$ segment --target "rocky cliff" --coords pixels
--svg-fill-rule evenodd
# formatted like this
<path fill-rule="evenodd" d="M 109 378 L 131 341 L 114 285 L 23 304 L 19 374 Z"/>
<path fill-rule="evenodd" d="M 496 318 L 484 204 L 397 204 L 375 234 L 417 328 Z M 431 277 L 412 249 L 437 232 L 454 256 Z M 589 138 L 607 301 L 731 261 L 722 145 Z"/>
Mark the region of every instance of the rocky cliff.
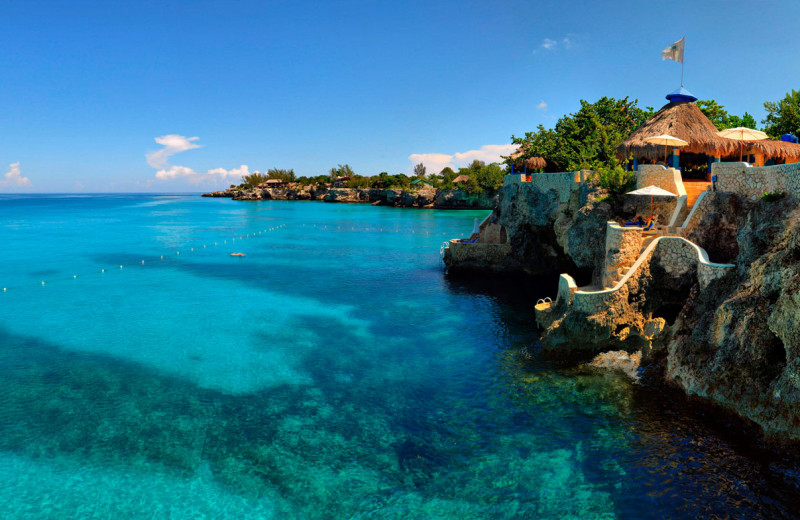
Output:
<path fill-rule="evenodd" d="M 731 203 L 724 214 L 715 211 L 705 217 L 708 223 L 735 220 L 741 223 L 731 244 L 730 233 L 707 237 L 706 245 L 711 249 L 732 250 L 735 243 L 737 269 L 702 291 L 695 286 L 675 323 L 655 346 L 654 361 L 662 364 L 667 379 L 690 394 L 709 399 L 759 424 L 768 436 L 779 439 L 800 440 L 800 341 L 800 215 L 796 201 L 788 198 L 778 202 Z"/>
<path fill-rule="evenodd" d="M 253 189 L 243 189 L 235 188 L 203 194 L 204 197 L 227 197 L 236 200 L 314 200 L 329 202 L 362 203 L 399 207 L 433 208 L 440 209 L 490 209 L 494 207 L 495 196 L 490 193 L 470 194 L 460 189 L 445 190 L 428 187 L 411 190 L 362 188 L 332 188 L 321 186 L 308 186 L 290 185 L 282 188 L 269 188 L 260 186 Z"/>
<path fill-rule="evenodd" d="M 736 194 L 708 194 L 708 210 L 699 223 L 686 237 L 708 251 L 712 261 L 733 262 L 737 267 L 702 288 L 696 273 L 669 272 L 656 252 L 602 308 L 589 312 L 569 306 L 562 301 L 548 313 L 538 313 L 544 353 L 551 357 L 582 362 L 601 352 L 613 351 L 642 352 L 641 364 L 661 375 L 666 383 L 677 386 L 688 394 L 708 400 L 760 425 L 767 436 L 779 440 L 800 441 L 800 322 L 800 212 L 797 201 L 787 196 L 778 202 L 750 201 Z"/>
<path fill-rule="evenodd" d="M 570 272 L 587 281 L 598 275 L 595 266 L 601 264 L 606 220 L 612 216 L 612 208 L 607 202 L 597 202 L 605 193 L 598 189 L 586 184 L 571 193 L 565 202 L 555 190 L 542 190 L 529 183 L 505 185 L 499 192 L 496 207 L 482 230 L 477 244 L 456 245 L 445 252 L 445 262 L 450 272 L 478 271 L 484 273 L 524 273 L 534 275 L 557 275 L 561 272 Z M 509 245 L 498 255 L 491 246 L 501 243 Z"/>

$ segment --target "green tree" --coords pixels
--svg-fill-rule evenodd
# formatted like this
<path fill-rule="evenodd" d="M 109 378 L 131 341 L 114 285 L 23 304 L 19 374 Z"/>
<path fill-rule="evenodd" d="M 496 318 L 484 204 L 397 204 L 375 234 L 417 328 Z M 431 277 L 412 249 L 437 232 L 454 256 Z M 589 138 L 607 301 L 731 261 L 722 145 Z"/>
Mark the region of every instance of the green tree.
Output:
<path fill-rule="evenodd" d="M 458 176 L 458 173 L 454 171 L 451 167 L 447 166 L 441 170 L 440 175 L 442 177 L 441 188 L 449 189 L 453 187 L 452 181 Z"/>
<path fill-rule="evenodd" d="M 729 128 L 746 127 L 746 128 L 757 129 L 757 123 L 755 119 L 752 115 L 746 112 L 740 117 L 735 115 L 731 115 L 729 119 Z"/>
<path fill-rule="evenodd" d="M 620 99 L 602 97 L 593 104 L 581 99 L 581 106 L 577 113 L 562 116 L 551 130 L 539 125 L 536 131 L 526 133 L 524 137 L 518 138 L 512 135 L 512 143 L 525 148 L 525 154 L 521 159 L 538 156 L 546 159 L 547 165 L 546 171 L 571 171 L 615 166 L 618 162 L 616 156 L 615 147 L 646 121 L 653 113 L 651 108 L 644 109 L 637 107 L 638 100 Z"/>
<path fill-rule="evenodd" d="M 268 170 L 267 175 L 269 179 L 277 179 L 281 180 L 285 182 L 295 182 L 296 176 L 293 169 L 284 169 L 272 168 Z"/>
<path fill-rule="evenodd" d="M 800 135 L 800 90 L 793 90 L 784 97 L 784 98 L 776 102 L 767 101 L 763 104 L 768 116 L 761 122 L 765 124 L 764 131 L 772 137 L 779 137 L 780 135 L 788 133 L 796 135 Z"/>
<path fill-rule="evenodd" d="M 443 181 L 443 177 L 440 175 L 434 174 L 432 173 L 427 176 L 427 179 L 434 188 L 438 188 L 441 187 Z"/>
<path fill-rule="evenodd" d="M 423 163 L 419 163 L 415 165 L 414 170 L 414 175 L 417 177 L 424 178 L 426 174 L 426 168 Z"/>
<path fill-rule="evenodd" d="M 505 170 L 498 163 L 492 163 L 485 166 L 477 172 L 477 181 L 480 187 L 486 190 L 495 190 L 501 187 L 504 181 Z"/>
<path fill-rule="evenodd" d="M 696 103 L 698 107 L 715 126 L 719 130 L 723 130 L 729 128 L 744 127 L 756 129 L 756 122 L 752 115 L 746 112 L 741 117 L 729 113 L 725 110 L 724 106 L 719 104 L 714 100 L 700 100 Z"/>
<path fill-rule="evenodd" d="M 347 164 L 339 164 L 338 166 L 329 170 L 329 174 L 330 182 L 334 182 L 337 178 L 342 177 L 354 177 L 356 174 L 352 168 Z"/>
<path fill-rule="evenodd" d="M 243 177 L 240 186 L 245 188 L 249 188 L 251 189 L 268 180 L 268 176 L 262 173 L 258 172 L 253 172 Z"/>

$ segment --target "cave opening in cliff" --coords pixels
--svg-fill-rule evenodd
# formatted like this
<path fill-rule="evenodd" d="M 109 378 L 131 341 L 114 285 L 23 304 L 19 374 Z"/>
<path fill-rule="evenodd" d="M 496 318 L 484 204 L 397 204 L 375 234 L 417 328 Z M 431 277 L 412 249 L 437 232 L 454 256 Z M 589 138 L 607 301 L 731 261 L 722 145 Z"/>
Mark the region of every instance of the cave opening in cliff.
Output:
<path fill-rule="evenodd" d="M 669 326 L 673 325 L 679 314 L 682 309 L 685 302 L 679 303 L 667 303 L 662 305 L 656 309 L 653 313 L 654 317 L 660 317 L 664 319 Z"/>

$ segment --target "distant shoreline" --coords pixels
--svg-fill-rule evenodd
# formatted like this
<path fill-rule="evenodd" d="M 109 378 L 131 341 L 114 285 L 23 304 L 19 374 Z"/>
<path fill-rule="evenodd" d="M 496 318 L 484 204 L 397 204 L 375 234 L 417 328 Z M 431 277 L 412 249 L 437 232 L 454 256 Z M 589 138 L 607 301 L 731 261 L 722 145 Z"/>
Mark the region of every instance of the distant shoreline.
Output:
<path fill-rule="evenodd" d="M 496 192 L 483 192 L 476 194 L 470 194 L 461 189 L 438 189 L 430 187 L 410 190 L 401 189 L 355 188 L 336 188 L 324 186 L 296 186 L 274 188 L 258 187 L 252 189 L 230 188 L 226 190 L 203 193 L 201 197 L 224 198 L 248 201 L 271 200 L 294 200 L 370 204 L 378 206 L 431 209 L 475 209 L 490 210 L 495 207 Z"/>

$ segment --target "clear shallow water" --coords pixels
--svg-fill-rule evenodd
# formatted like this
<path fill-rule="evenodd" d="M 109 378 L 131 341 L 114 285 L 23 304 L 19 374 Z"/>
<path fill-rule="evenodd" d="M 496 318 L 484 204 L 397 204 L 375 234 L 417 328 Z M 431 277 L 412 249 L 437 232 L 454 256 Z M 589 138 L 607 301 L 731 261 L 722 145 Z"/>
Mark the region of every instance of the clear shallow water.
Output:
<path fill-rule="evenodd" d="M 467 282 L 442 275 L 437 254 L 444 238 L 464 235 L 485 212 L 451 212 L 303 202 L 241 202 L 185 196 L 0 197 L 0 283 L 4 288 L 0 326 L 0 506 L 5 518 L 484 518 L 793 518 L 798 508 L 800 469 L 795 458 L 765 450 L 738 437 L 739 426 L 721 423 L 677 397 L 618 377 L 577 370 L 557 370 L 538 359 L 531 312 L 536 298 L 554 294 L 552 283 Z"/>

